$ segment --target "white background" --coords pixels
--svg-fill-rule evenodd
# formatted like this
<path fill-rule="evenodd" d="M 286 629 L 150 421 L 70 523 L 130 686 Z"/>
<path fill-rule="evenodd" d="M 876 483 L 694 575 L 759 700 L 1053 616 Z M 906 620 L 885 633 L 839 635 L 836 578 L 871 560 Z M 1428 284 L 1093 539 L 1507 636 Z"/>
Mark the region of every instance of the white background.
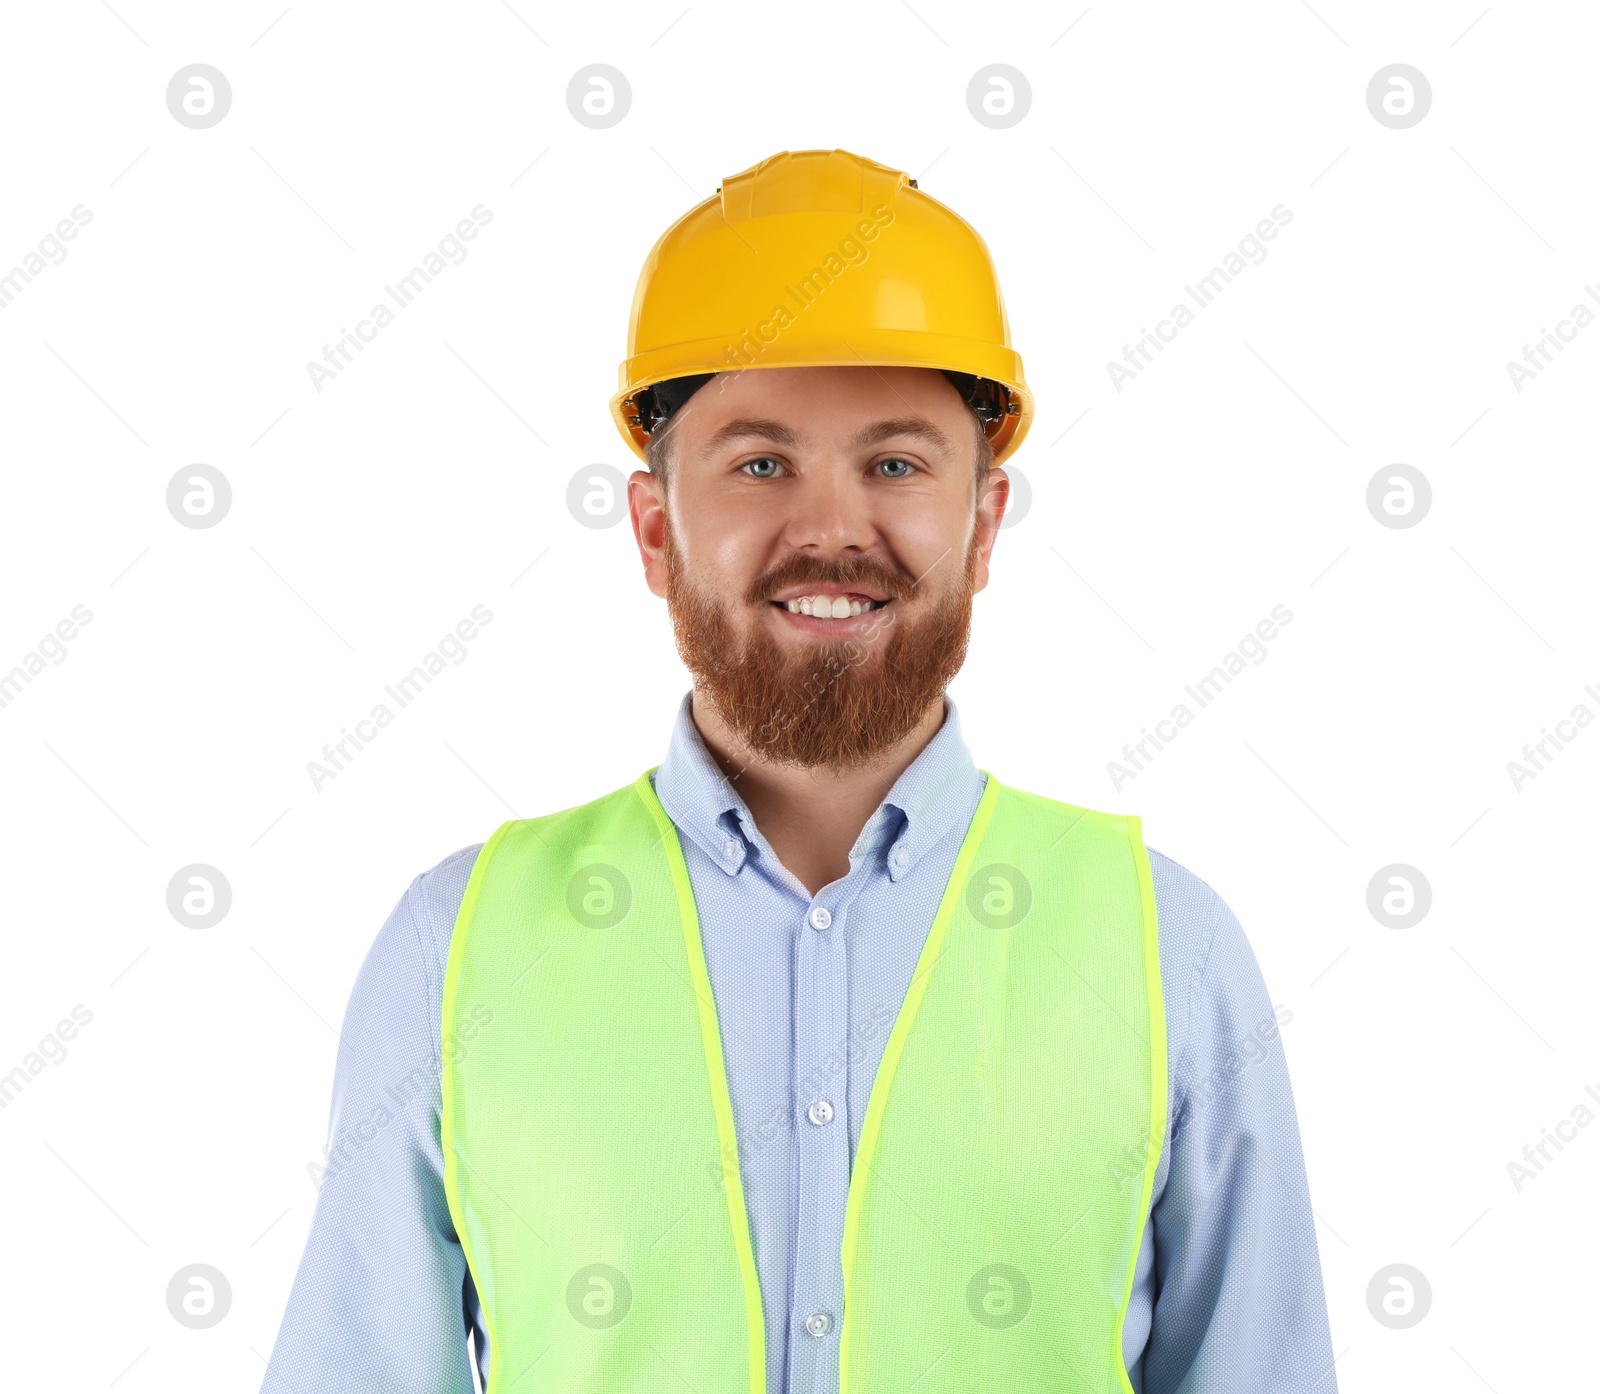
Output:
<path fill-rule="evenodd" d="M 1594 612 L 1596 326 L 1518 393 L 1505 366 L 1600 284 L 1593 65 L 1600 25 L 1591 6 L 1334 3 L 1009 8 L 928 1 L 840 7 L 670 6 L 189 6 L 116 0 L 8 12 L 0 271 L 18 264 L 79 203 L 94 220 L 0 312 L 4 404 L 0 672 L 19 662 L 79 603 L 94 619 L 0 714 L 7 878 L 0 1074 L 20 1064 L 78 1003 L 94 1018 L 0 1114 L 8 1257 L 0 1294 L 12 1322 L 6 1388 L 257 1389 L 312 1215 L 340 1015 L 373 934 L 413 876 L 511 818 L 581 803 L 659 761 L 686 678 L 625 526 L 587 530 L 566 511 L 566 484 L 585 465 L 635 466 L 606 415 L 638 269 L 655 236 L 727 176 L 779 150 L 842 147 L 902 169 L 980 228 L 995 257 L 1039 416 L 1015 463 L 1033 504 L 1002 537 L 956 697 L 979 765 L 1041 794 L 1143 816 L 1147 841 L 1205 878 L 1235 909 L 1282 1004 L 1342 1387 L 1567 1388 L 1589 1382 L 1599 1128 L 1584 1128 L 1519 1194 L 1506 1165 L 1600 1085 L 1591 871 L 1600 729 L 1592 725 L 1517 792 L 1505 765 L 1600 683 Z M 318 393 L 305 367 L 480 202 L 494 221 L 350 367 Z M 495 616 L 453 666 L 318 793 L 305 767 L 479 603 Z M 1280 602 L 1295 616 L 1255 665 L 1119 791 L 1106 766 Z M 1281 202 L 1294 219 L 1138 379 L 1116 391 L 1106 367 Z M 167 1281 L 195 1261 L 227 1275 L 234 1307 L 213 1329 L 190 1332 L 166 1312 Z M 233 106 L 210 130 L 189 130 L 167 112 L 168 79 L 197 61 L 226 73 Z M 223 471 L 234 501 L 219 526 L 185 529 L 166 510 L 167 481 L 199 461 Z M 190 862 L 221 869 L 234 904 L 215 929 L 193 930 L 167 912 L 167 882 Z M 1427 475 L 1433 507 L 1415 528 L 1381 527 L 1365 504 L 1368 480 L 1399 461 Z M 567 81 L 592 62 L 626 73 L 633 105 L 620 124 L 594 131 L 568 114 Z M 1397 861 L 1426 874 L 1433 908 L 1407 931 L 1379 924 L 1365 905 L 1372 874 Z M 1368 1312 L 1367 1283 L 1391 1262 L 1420 1268 L 1433 1288 L 1426 1320 L 1392 1331 Z M 1390 130 L 1367 110 L 1368 79 L 1393 62 L 1425 72 L 1433 105 L 1419 125 Z M 1020 68 L 1033 89 L 1025 119 L 995 131 L 968 113 L 967 82 L 991 62 Z"/>

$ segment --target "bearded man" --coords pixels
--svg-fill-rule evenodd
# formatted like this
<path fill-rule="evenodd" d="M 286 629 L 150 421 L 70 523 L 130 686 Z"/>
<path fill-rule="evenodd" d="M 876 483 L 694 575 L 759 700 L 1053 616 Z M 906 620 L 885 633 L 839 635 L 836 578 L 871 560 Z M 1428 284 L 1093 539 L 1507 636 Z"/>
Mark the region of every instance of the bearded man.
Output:
<path fill-rule="evenodd" d="M 664 599 L 691 682 L 661 765 L 581 807 L 510 823 L 416 879 L 364 963 L 344 1031 L 364 1048 L 339 1062 L 334 1113 L 360 1116 L 385 1085 L 430 1058 L 428 1108 L 408 1109 L 348 1168 L 327 1177 L 263 1391 L 469 1391 L 469 1336 L 486 1394 L 680 1391 L 803 1394 L 1077 1390 L 1199 1394 L 1336 1389 L 1328 1324 L 1295 1111 L 1274 1009 L 1239 923 L 1204 882 L 1143 844 L 1140 820 L 1010 788 L 973 764 L 945 687 L 964 662 L 975 594 L 985 587 L 1010 488 L 1002 463 L 1025 437 L 1033 412 L 987 250 L 972 228 L 900 172 L 842 151 L 785 152 L 735 176 L 659 238 L 640 280 L 612 419 L 647 466 L 629 480 L 629 515 L 649 588 Z"/>

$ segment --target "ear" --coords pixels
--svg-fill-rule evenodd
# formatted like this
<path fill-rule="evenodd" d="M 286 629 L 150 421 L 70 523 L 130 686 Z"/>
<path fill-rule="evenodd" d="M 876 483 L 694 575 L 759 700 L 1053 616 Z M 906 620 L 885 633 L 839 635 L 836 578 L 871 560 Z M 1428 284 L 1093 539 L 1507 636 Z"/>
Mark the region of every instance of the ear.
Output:
<path fill-rule="evenodd" d="M 974 592 L 984 589 L 989 578 L 990 555 L 995 544 L 1009 499 L 1009 479 L 1002 467 L 992 467 L 980 487 L 975 520 L 978 552 L 974 580 Z"/>
<path fill-rule="evenodd" d="M 635 470 L 628 480 L 630 521 L 643 565 L 647 584 L 654 595 L 665 598 L 666 593 L 666 573 L 662 554 L 665 542 L 666 511 L 664 489 L 660 481 L 647 470 Z"/>

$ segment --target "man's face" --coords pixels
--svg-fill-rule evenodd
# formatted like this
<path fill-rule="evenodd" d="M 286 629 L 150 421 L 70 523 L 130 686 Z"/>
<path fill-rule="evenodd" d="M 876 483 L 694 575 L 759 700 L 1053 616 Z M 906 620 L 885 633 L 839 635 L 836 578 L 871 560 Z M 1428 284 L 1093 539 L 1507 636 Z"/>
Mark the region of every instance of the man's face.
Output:
<path fill-rule="evenodd" d="M 701 694 L 760 757 L 781 764 L 846 768 L 864 763 L 908 736 L 964 660 L 973 593 L 983 588 L 1007 487 L 1001 470 L 990 471 L 982 491 L 975 486 L 975 418 L 942 374 L 930 369 L 851 367 L 757 369 L 719 375 L 699 389 L 665 426 L 672 452 L 669 486 L 640 470 L 630 481 L 630 510 L 651 590 L 667 599 L 681 653 Z"/>

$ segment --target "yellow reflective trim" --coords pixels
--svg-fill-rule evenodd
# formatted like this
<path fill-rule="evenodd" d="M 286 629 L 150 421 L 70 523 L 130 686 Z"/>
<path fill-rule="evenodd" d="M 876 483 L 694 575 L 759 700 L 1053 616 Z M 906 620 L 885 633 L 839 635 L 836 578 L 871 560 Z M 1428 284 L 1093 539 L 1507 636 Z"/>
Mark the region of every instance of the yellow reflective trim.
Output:
<path fill-rule="evenodd" d="M 725 1188 L 744 1287 L 748 1326 L 752 1394 L 766 1394 L 765 1315 L 749 1229 L 735 1129 L 715 1002 L 705 961 L 697 910 L 686 863 L 674 823 L 657 796 L 650 780 L 658 766 L 648 769 L 635 783 L 635 788 L 659 829 L 679 907 L 692 983 L 697 1000 L 719 1142 L 727 1184 Z M 731 1155 L 735 1162 L 730 1170 L 725 1160 Z"/>
<path fill-rule="evenodd" d="M 1151 1118 L 1140 1204 L 1140 1227 L 1133 1246 L 1121 1307 L 1115 1327 L 1112 1368 L 1118 1373 L 1125 1394 L 1135 1394 L 1123 1360 L 1122 1337 L 1156 1173 L 1165 1139 L 1168 1098 L 1167 1030 L 1158 942 L 1158 928 L 1152 870 L 1142 835 L 1142 820 L 1136 815 L 1127 815 L 1125 819 L 1139 883 L 1143 914 L 1145 973 L 1149 1003 L 1151 1062 Z"/>
<path fill-rule="evenodd" d="M 985 770 L 985 787 L 961 845 L 902 1007 L 887 1041 L 870 1093 L 848 1190 L 841 1256 L 845 1308 L 841 1325 L 839 1368 L 839 1394 L 848 1394 L 848 1355 L 851 1330 L 850 1285 L 865 1176 L 869 1173 L 892 1080 L 927 985 L 928 975 L 941 953 L 946 929 L 962 894 L 980 843 L 990 824 L 1001 787 L 992 774 Z"/>
<path fill-rule="evenodd" d="M 444 1185 L 448 1207 L 470 1270 L 481 1272 L 469 1244 L 464 1205 L 459 1194 L 458 1161 L 463 1161 L 453 1138 L 453 1069 L 443 1048 L 454 1021 L 456 993 L 468 935 L 479 892 L 494 853 L 513 823 L 505 822 L 492 834 L 477 856 L 454 924 L 442 993 L 441 1014 L 441 1145 L 444 1161 Z M 503 1348 L 492 1319 L 492 1304 L 485 1298 L 482 1307 L 490 1349 L 490 1367 L 484 1394 L 496 1392 Z"/>

